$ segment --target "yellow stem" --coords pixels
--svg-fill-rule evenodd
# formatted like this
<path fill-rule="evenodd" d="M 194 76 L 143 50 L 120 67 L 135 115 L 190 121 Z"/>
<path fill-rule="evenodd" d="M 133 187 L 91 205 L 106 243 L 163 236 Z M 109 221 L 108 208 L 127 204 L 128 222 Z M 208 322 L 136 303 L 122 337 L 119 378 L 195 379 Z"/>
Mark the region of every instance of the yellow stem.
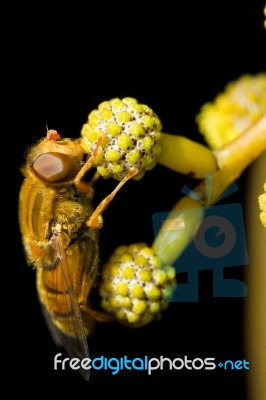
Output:
<path fill-rule="evenodd" d="M 209 148 L 187 138 L 182 136 L 167 134 L 169 133 L 162 133 L 160 144 L 162 151 L 155 160 L 160 164 L 179 173 L 187 175 L 199 179 L 204 178 L 205 174 L 217 171 L 217 165 L 215 157 L 213 153 Z"/>
<path fill-rule="evenodd" d="M 265 181 L 266 165 L 266 151 L 257 159 L 251 168 L 247 177 L 248 181 L 248 190 L 246 194 L 245 213 L 246 217 L 247 237 L 247 245 L 248 249 L 249 263 L 246 269 L 246 276 L 248 292 L 248 296 L 245 300 L 245 351 L 247 354 L 247 358 L 252 368 L 248 371 L 247 378 L 249 398 L 253 400 L 259 400 L 266 399 L 266 383 L 265 383 L 266 369 L 266 303 L 266 229 L 261 223 L 259 216 L 258 196 L 261 192 Z"/>
<path fill-rule="evenodd" d="M 208 199 L 208 193 L 205 179 L 192 191 L 198 195 L 199 201 L 193 200 L 187 196 L 180 199 L 174 206 L 165 223 L 160 230 L 154 241 L 152 246 L 159 257 L 165 263 L 170 264 L 174 263 L 190 242 L 193 236 L 195 229 L 200 222 L 203 215 L 203 205 L 213 205 L 226 189 L 240 176 L 244 169 L 258 157 L 266 148 L 266 115 L 264 114 L 259 120 L 237 138 L 233 141 L 222 148 L 214 152 L 220 169 L 213 174 L 211 193 L 210 199 Z M 183 217 L 183 223 L 188 229 L 169 229 L 169 219 L 175 221 Z M 184 209 L 192 209 L 185 214 Z"/>
<path fill-rule="evenodd" d="M 266 147 L 266 113 L 264 113 L 260 119 L 253 124 L 232 142 L 213 152 L 217 160 L 218 166 L 221 170 L 225 169 L 229 171 L 231 175 L 235 175 L 235 180 L 247 166 L 257 158 Z"/>

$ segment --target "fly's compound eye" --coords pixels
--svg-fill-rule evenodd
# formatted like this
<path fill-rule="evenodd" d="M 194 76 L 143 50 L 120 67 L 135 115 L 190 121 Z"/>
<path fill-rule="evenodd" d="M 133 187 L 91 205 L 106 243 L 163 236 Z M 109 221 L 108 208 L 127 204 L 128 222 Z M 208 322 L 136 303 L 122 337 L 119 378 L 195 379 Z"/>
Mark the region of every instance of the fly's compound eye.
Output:
<path fill-rule="evenodd" d="M 32 169 L 36 176 L 45 182 L 53 184 L 54 183 L 62 183 L 70 180 L 74 178 L 78 171 L 78 166 L 75 160 L 70 155 L 62 153 L 56 152 L 50 152 L 42 154 L 36 158 L 32 165 Z"/>

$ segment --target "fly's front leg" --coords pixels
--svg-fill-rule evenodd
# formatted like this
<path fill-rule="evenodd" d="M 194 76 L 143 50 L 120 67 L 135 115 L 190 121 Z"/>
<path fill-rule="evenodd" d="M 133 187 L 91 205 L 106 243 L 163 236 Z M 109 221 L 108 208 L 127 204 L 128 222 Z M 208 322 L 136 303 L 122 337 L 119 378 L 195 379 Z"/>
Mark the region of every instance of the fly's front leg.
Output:
<path fill-rule="evenodd" d="M 105 134 L 98 139 L 98 140 L 94 150 L 92 154 L 80 170 L 74 179 L 74 183 L 77 188 L 84 193 L 89 194 L 87 195 L 93 194 L 93 190 L 92 186 L 97 180 L 100 176 L 98 172 L 95 173 L 92 179 L 89 183 L 84 182 L 83 179 L 86 173 L 95 165 L 95 161 L 100 147 L 105 139 Z M 116 194 L 126 182 L 139 173 L 139 168 L 132 168 L 109 195 L 106 196 L 97 207 L 86 223 L 88 227 L 96 229 L 101 227 L 102 221 L 101 214 L 107 207 L 113 199 Z"/>
<path fill-rule="evenodd" d="M 127 181 L 140 172 L 137 168 L 133 168 L 132 170 L 128 172 L 126 176 L 123 178 L 112 192 L 104 198 L 87 221 L 87 225 L 91 228 L 97 228 L 99 219 L 102 213 L 107 207 L 113 199 L 116 194 Z"/>
<path fill-rule="evenodd" d="M 93 193 L 92 185 L 94 184 L 99 177 L 99 175 L 97 172 L 89 183 L 83 181 L 83 179 L 86 173 L 94 166 L 95 160 L 97 156 L 99 148 L 104 140 L 104 136 L 99 138 L 94 150 L 92 154 L 86 162 L 82 167 L 76 176 L 74 180 L 74 183 L 77 188 L 82 192 L 88 194 Z"/>

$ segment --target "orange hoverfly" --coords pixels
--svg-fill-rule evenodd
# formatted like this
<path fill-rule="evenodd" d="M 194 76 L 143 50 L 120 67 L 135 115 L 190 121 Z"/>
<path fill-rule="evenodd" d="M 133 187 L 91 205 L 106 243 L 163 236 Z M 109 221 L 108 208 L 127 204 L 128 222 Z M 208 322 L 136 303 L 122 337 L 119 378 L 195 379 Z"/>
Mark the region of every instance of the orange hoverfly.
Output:
<path fill-rule="evenodd" d="M 128 174 L 117 186 L 111 194 L 104 199 L 94 211 L 91 204 L 93 190 L 92 185 L 97 179 L 96 173 L 90 183 L 85 182 L 84 175 L 93 165 L 102 139 L 100 139 L 92 155 L 84 162 L 84 153 L 80 145 L 80 139 L 61 138 L 55 130 L 48 130 L 46 136 L 30 148 L 27 154 L 25 164 L 21 171 L 24 177 L 19 197 L 19 223 L 27 262 L 36 269 L 36 278 L 37 292 L 50 333 L 56 344 L 65 348 L 69 356 L 81 359 L 89 357 L 87 337 L 93 332 L 95 321 L 106 322 L 114 319 L 103 312 L 94 310 L 89 305 L 89 295 L 98 273 L 99 257 L 98 237 L 101 224 L 101 213 L 105 209 L 119 189 L 135 172 Z M 79 369 L 84 379 L 89 380 L 90 370 L 86 369 Z"/>

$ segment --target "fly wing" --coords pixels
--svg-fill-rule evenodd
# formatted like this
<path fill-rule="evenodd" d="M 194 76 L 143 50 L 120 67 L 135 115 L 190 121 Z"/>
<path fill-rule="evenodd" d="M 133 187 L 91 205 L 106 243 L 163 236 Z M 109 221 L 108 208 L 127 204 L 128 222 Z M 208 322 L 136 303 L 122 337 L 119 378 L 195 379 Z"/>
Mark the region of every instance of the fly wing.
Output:
<path fill-rule="evenodd" d="M 43 293 L 38 289 L 43 312 L 49 330 L 53 339 L 57 346 L 65 348 L 70 358 L 77 358 L 81 360 L 85 358 L 90 358 L 88 345 L 85 331 L 79 306 L 73 284 L 63 244 L 62 236 L 60 233 L 53 236 L 51 245 L 54 250 L 56 255 L 53 261 L 52 269 L 47 269 L 47 258 L 45 264 L 46 268 L 42 266 L 38 271 L 42 276 L 42 284 L 45 289 Z M 79 371 L 86 381 L 90 379 L 90 369 L 85 369 L 80 367 Z M 60 329 L 56 326 L 55 321 L 63 323 L 64 329 Z"/>
<path fill-rule="evenodd" d="M 83 333 L 79 332 L 77 337 L 72 337 L 64 333 L 56 327 L 52 321 L 50 314 L 49 314 L 45 308 L 42 303 L 42 309 L 46 322 L 48 328 L 51 336 L 56 345 L 65 349 L 67 353 L 70 358 L 77 358 L 81 361 L 85 358 L 90 358 L 88 345 L 86 337 L 83 328 Z M 80 367 L 79 371 L 84 379 L 89 382 L 91 370 Z"/>

